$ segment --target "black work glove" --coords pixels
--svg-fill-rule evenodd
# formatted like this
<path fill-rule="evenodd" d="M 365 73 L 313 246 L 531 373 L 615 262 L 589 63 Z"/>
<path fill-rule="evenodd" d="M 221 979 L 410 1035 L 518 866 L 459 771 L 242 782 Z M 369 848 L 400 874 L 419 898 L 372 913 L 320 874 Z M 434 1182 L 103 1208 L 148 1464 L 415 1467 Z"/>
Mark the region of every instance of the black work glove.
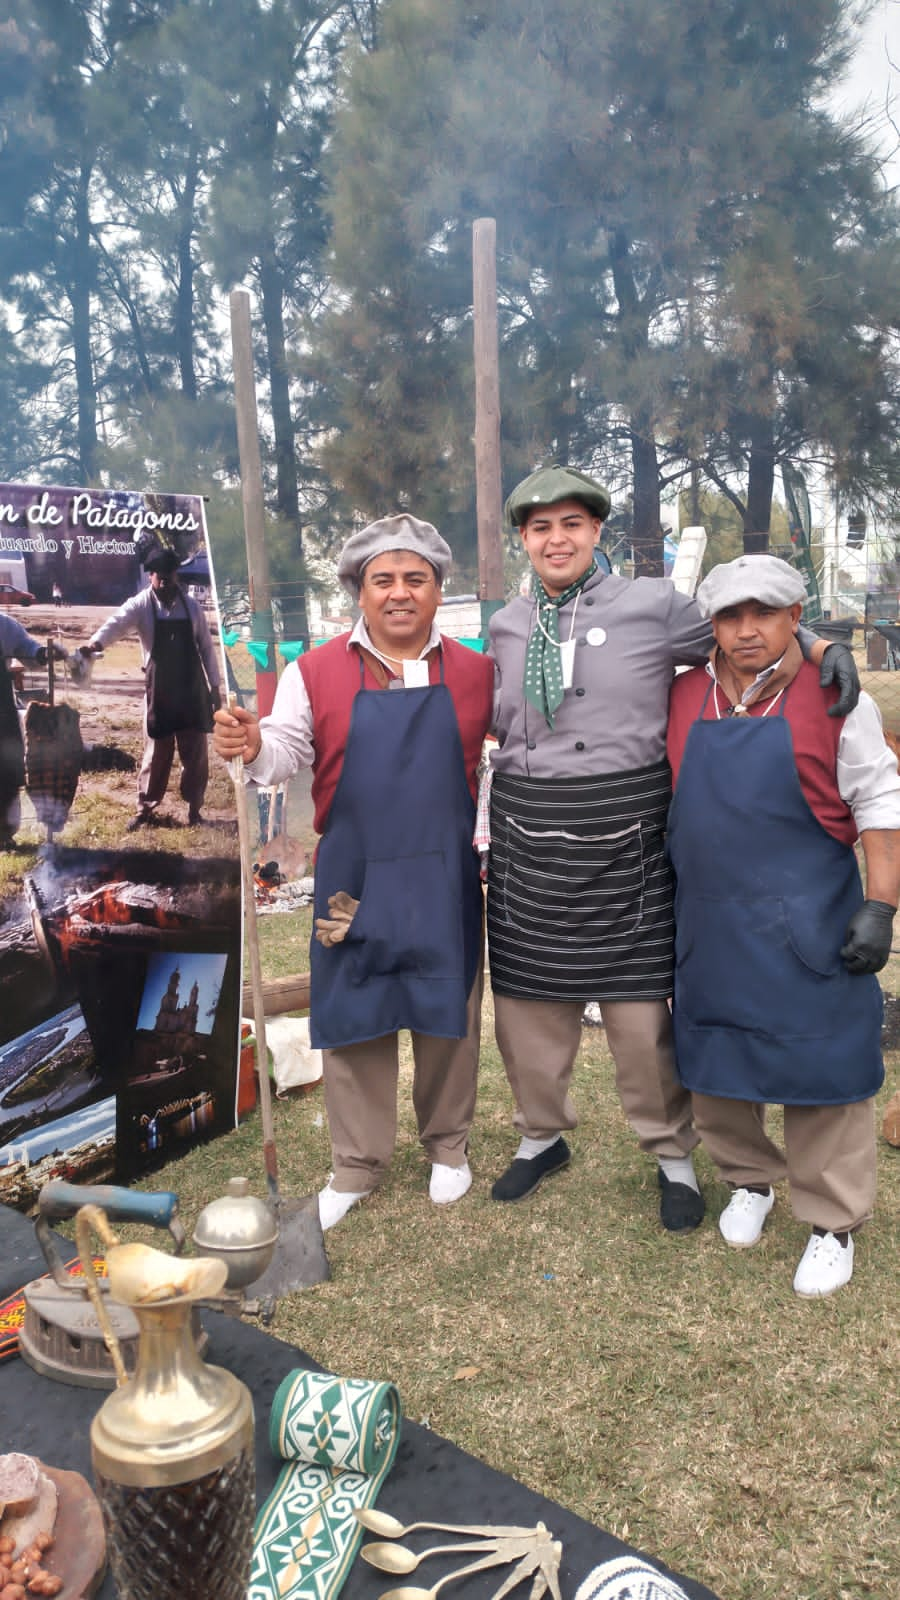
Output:
<path fill-rule="evenodd" d="M 851 918 L 846 930 L 845 942 L 840 951 L 840 955 L 848 971 L 853 975 L 874 974 L 886 965 L 891 949 L 894 908 L 887 903 L 867 899 Z"/>
<path fill-rule="evenodd" d="M 823 689 L 835 684 L 839 691 L 839 699 L 828 711 L 828 717 L 845 717 L 857 706 L 861 685 L 853 653 L 849 647 L 841 643 L 832 643 L 826 649 L 821 662 L 820 685 Z"/>

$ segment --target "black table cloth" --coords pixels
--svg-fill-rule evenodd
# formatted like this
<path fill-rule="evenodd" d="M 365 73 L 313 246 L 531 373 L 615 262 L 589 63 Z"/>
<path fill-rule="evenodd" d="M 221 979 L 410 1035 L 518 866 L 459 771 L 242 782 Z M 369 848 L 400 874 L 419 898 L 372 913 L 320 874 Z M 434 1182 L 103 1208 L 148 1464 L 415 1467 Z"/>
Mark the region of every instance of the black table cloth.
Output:
<path fill-rule="evenodd" d="M 540 1519 L 563 1545 L 560 1579 L 563 1600 L 571 1600 L 579 1584 L 593 1567 L 633 1548 L 462 1451 L 441 1436 L 404 1418 L 396 1461 L 379 1494 L 377 1507 L 407 1522 L 422 1520 L 458 1523 L 535 1525 Z M 0 1363 L 0 1452 L 17 1450 L 36 1455 L 52 1466 L 78 1471 L 91 1483 L 89 1424 L 105 1397 L 105 1391 L 62 1384 L 37 1374 L 19 1356 Z M 257 1326 L 220 1313 L 204 1312 L 203 1319 L 210 1338 L 206 1360 L 234 1372 L 250 1388 L 255 1405 L 257 1493 L 258 1505 L 269 1495 L 282 1463 L 273 1456 L 268 1443 L 268 1424 L 273 1396 L 284 1375 L 298 1367 L 320 1369 L 319 1363 L 298 1348 L 271 1336 Z M 30 1221 L 6 1207 L 0 1207 L 0 1300 L 47 1270 Z M 397 1581 L 357 1560 L 342 1592 L 342 1600 L 375 1600 Z M 474 1575 L 446 1591 L 462 1600 L 489 1600 L 509 1568 Z M 436 1557 L 406 1582 L 428 1584 L 467 1558 Z M 717 1600 L 710 1590 L 695 1580 L 673 1573 L 691 1600 Z M 116 1589 L 108 1574 L 98 1592 L 99 1600 L 114 1600 Z M 60 1254 L 67 1260 L 76 1252 L 69 1241 L 59 1240 Z M 513 1592 L 512 1600 L 528 1596 L 529 1582 Z M 436 1541 L 432 1535 L 409 1540 L 419 1547 Z M 389 1379 L 389 1371 L 354 1375 Z"/>

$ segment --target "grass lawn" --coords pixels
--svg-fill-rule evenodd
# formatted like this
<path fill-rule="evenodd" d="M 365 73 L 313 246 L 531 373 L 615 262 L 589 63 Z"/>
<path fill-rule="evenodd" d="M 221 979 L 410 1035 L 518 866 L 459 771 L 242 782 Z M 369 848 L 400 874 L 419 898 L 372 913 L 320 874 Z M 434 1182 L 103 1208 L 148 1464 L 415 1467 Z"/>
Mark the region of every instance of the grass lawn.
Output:
<path fill-rule="evenodd" d="M 879 1197 L 876 1218 L 858 1237 L 854 1281 L 832 1299 L 810 1303 L 795 1297 L 790 1284 L 807 1236 L 781 1191 L 760 1245 L 749 1252 L 728 1249 L 714 1224 L 727 1198 L 702 1150 L 697 1161 L 710 1212 L 697 1234 L 673 1238 L 658 1227 L 655 1164 L 640 1153 L 620 1111 L 603 1030 L 586 1028 L 574 1086 L 581 1123 L 572 1139 L 573 1163 L 522 1206 L 498 1206 L 489 1188 L 514 1151 L 508 1090 L 486 1000 L 478 1110 L 472 1136 L 473 1189 L 457 1206 L 436 1209 L 427 1196 L 428 1165 L 417 1143 L 410 1103 L 410 1060 L 402 1061 L 397 1155 L 383 1189 L 325 1236 L 334 1278 L 280 1302 L 272 1330 L 341 1375 L 393 1379 L 408 1413 L 494 1466 L 706 1584 L 724 1600 L 891 1600 L 900 1595 L 900 1461 L 897 1401 L 897 1264 L 900 1259 L 900 1152 L 879 1139 Z M 157 1172 L 146 1188 L 174 1187 L 188 1228 L 233 1173 L 246 1173 L 257 1195 L 266 1193 L 258 1112 L 232 1134 Z M 329 1173 L 329 1143 L 321 1090 L 274 1104 L 281 1191 L 289 1198 L 316 1191 Z M 273 978 L 308 969 L 309 913 L 259 917 L 263 974 Z M 878 1113 L 900 1082 L 900 1052 L 890 1053 Z M 900 994 L 900 958 L 882 974 L 887 993 Z"/>
<path fill-rule="evenodd" d="M 486 1461 L 710 1586 L 724 1600 L 889 1600 L 900 1592 L 900 1516 L 897 1407 L 897 1262 L 900 1257 L 900 1153 L 879 1140 L 880 1194 L 876 1219 L 859 1235 L 853 1284 L 833 1298 L 816 1304 L 794 1297 L 790 1283 L 808 1231 L 793 1219 L 783 1192 L 757 1249 L 729 1250 L 714 1224 L 727 1195 L 701 1151 L 698 1164 L 711 1215 L 697 1234 L 671 1237 L 658 1227 L 655 1164 L 640 1153 L 619 1109 L 603 1030 L 586 1029 L 574 1090 L 582 1122 L 573 1138 L 573 1164 L 523 1205 L 504 1207 L 490 1201 L 489 1186 L 513 1152 L 509 1093 L 494 1042 L 487 1000 L 478 1108 L 470 1152 L 476 1182 L 466 1199 L 446 1211 L 432 1206 L 410 1106 L 410 1061 L 402 1066 L 398 1144 L 390 1175 L 379 1193 L 326 1235 L 333 1281 L 281 1301 L 272 1330 L 339 1374 L 394 1379 L 407 1412 Z M 266 1192 L 257 1114 L 233 1134 L 164 1169 L 148 1187 L 175 1187 L 188 1225 L 231 1173 L 249 1174 L 255 1193 Z M 274 1105 L 281 1190 L 292 1198 L 318 1189 L 329 1171 L 329 1142 L 320 1090 Z M 304 969 L 308 917 L 259 918 L 265 975 Z M 900 1081 L 900 1056 L 891 1054 L 880 1108 Z"/>

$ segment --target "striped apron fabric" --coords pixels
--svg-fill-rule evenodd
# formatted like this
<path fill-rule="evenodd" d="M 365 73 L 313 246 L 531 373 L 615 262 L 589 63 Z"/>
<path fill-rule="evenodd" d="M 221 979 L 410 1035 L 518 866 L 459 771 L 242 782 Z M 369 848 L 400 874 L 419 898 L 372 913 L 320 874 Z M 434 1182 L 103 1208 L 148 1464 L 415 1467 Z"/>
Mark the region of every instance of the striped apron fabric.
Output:
<path fill-rule="evenodd" d="M 539 779 L 494 773 L 491 800 L 491 850 L 488 883 L 487 921 L 492 988 L 500 994 L 538 1000 L 645 1000 L 667 998 L 673 990 L 673 884 L 665 852 L 664 832 L 671 795 L 671 773 L 666 760 L 642 769 L 587 778 Z"/>

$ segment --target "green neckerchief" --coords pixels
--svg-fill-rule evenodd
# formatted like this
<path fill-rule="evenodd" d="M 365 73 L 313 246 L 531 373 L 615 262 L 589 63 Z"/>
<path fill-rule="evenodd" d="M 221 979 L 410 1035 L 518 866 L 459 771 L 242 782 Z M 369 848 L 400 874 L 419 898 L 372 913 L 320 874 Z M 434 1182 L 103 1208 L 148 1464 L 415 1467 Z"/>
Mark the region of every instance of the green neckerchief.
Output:
<path fill-rule="evenodd" d="M 562 701 L 564 692 L 559 629 L 559 610 L 578 593 L 598 568 L 593 558 L 589 569 L 574 583 L 558 596 L 548 596 L 537 574 L 532 575 L 532 593 L 536 603 L 535 623 L 526 647 L 524 689 L 525 700 L 543 714 L 549 727 L 553 729 L 555 713 Z"/>

